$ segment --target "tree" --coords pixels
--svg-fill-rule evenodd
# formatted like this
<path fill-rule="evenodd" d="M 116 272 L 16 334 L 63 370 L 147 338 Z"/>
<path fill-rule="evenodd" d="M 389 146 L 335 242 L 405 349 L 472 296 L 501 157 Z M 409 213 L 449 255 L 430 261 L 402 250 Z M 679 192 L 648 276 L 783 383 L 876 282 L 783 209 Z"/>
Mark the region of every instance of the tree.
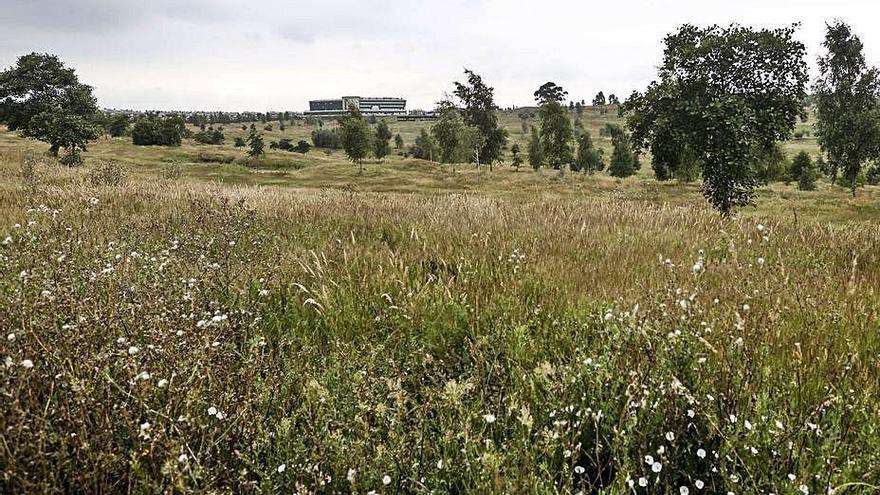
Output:
<path fill-rule="evenodd" d="M 394 136 L 395 148 L 395 149 L 400 150 L 404 148 L 404 140 L 401 135 L 398 133 Z"/>
<path fill-rule="evenodd" d="M 626 133 L 623 128 L 615 124 L 606 124 L 605 130 L 607 134 L 611 136 L 613 149 L 609 167 L 609 171 L 610 175 L 620 178 L 625 178 L 635 174 L 639 167 L 638 159 L 633 152 L 630 138 Z"/>
<path fill-rule="evenodd" d="M 582 171 L 590 173 L 597 171 L 601 171 L 604 169 L 603 156 L 603 150 L 595 147 L 593 143 L 589 132 L 583 131 L 577 136 L 577 153 L 575 159 L 571 165 L 572 171 Z"/>
<path fill-rule="evenodd" d="M 539 89 L 534 92 L 534 96 L 539 105 L 543 105 L 548 102 L 562 102 L 568 94 L 568 92 L 564 91 L 562 87 L 557 85 L 553 82 L 545 82 Z"/>
<path fill-rule="evenodd" d="M 411 149 L 411 153 L 415 158 L 434 161 L 434 158 L 437 154 L 437 146 L 436 142 L 426 129 L 422 128 L 419 135 L 417 136 Z"/>
<path fill-rule="evenodd" d="M 258 158 L 265 154 L 263 135 L 257 131 L 255 126 L 252 124 L 247 140 L 247 145 L 249 146 L 248 155 L 253 158 Z"/>
<path fill-rule="evenodd" d="M 21 131 L 21 135 L 49 143 L 49 153 L 57 157 L 59 150 L 64 149 L 67 156 L 62 162 L 71 165 L 80 162 L 80 151 L 85 151 L 89 142 L 95 140 L 99 134 L 92 120 L 97 112 L 97 102 L 90 86 L 80 83 L 73 69 L 66 67 L 56 55 L 31 53 L 18 58 L 15 66 L 0 72 L 0 122 L 4 122 L 10 131 Z"/>
<path fill-rule="evenodd" d="M 382 159 L 390 152 L 390 140 L 392 135 L 387 122 L 383 119 L 378 122 L 375 134 L 375 139 L 374 154 L 377 159 Z"/>
<path fill-rule="evenodd" d="M 610 94 L 608 97 L 608 104 L 611 105 L 619 105 L 620 101 L 618 97 L 614 94 Z"/>
<path fill-rule="evenodd" d="M 539 133 L 536 127 L 532 126 L 530 138 L 527 147 L 528 160 L 530 165 L 533 169 L 538 170 L 544 161 L 544 148 L 540 139 Z"/>
<path fill-rule="evenodd" d="M 699 28 L 687 24 L 665 39 L 664 59 L 659 71 L 659 81 L 652 82 L 644 94 L 634 93 L 623 106 L 635 146 L 640 149 L 659 150 L 661 140 L 671 141 L 673 153 L 691 153 L 702 169 L 704 197 L 726 217 L 733 208 L 753 204 L 757 182 L 753 166 L 757 152 L 789 136 L 803 110 L 802 106 L 808 74 L 804 60 L 805 46 L 792 38 L 796 27 L 759 31 L 739 26 Z"/>
<path fill-rule="evenodd" d="M 518 171 L 523 161 L 521 155 L 521 150 L 519 144 L 515 143 L 511 148 L 512 156 L 512 166 Z"/>
<path fill-rule="evenodd" d="M 131 132 L 133 145 L 149 146 L 151 145 L 170 146 L 180 146 L 184 135 L 186 131 L 186 123 L 181 117 L 175 117 L 159 118 L 153 115 L 148 115 L 138 119 L 135 123 Z"/>
<path fill-rule="evenodd" d="M 462 113 L 463 120 L 466 125 L 475 127 L 481 135 L 481 148 L 477 153 L 481 160 L 489 164 L 491 169 L 493 163 L 501 158 L 502 149 L 507 141 L 507 132 L 497 124 L 496 106 L 494 102 L 494 89 L 486 85 L 480 76 L 465 68 L 466 83 L 455 82 L 456 89 L 454 93 L 462 103 L 463 108 Z"/>
<path fill-rule="evenodd" d="M 541 106 L 539 112 L 541 123 L 540 135 L 546 161 L 555 169 L 559 169 L 563 164 L 572 162 L 572 151 L 570 142 L 573 138 L 573 129 L 566 109 L 555 100 L 547 100 Z"/>
<path fill-rule="evenodd" d="M 117 114 L 112 117 L 107 124 L 106 129 L 109 135 L 113 137 L 120 137 L 125 135 L 129 130 L 131 123 L 129 116 L 124 114 Z"/>
<path fill-rule="evenodd" d="M 460 146 L 464 124 L 458 109 L 453 106 L 450 102 L 440 102 L 438 108 L 439 118 L 436 123 L 431 129 L 431 134 L 435 139 L 439 149 L 439 158 L 441 163 L 454 163 L 459 161 L 463 161 L 460 152 Z"/>
<path fill-rule="evenodd" d="M 602 106 L 606 105 L 606 99 L 603 91 L 599 91 L 599 92 L 594 98 L 592 101 L 592 105 L 595 106 Z"/>
<path fill-rule="evenodd" d="M 246 142 L 244 138 L 240 137 L 236 137 L 234 140 L 234 146 L 237 147 L 242 147 L 246 146 Z"/>
<path fill-rule="evenodd" d="M 816 181 L 818 173 L 816 166 L 807 152 L 801 151 L 795 157 L 792 162 L 790 169 L 790 178 L 798 182 L 798 189 L 806 191 L 811 191 L 816 189 Z"/>
<path fill-rule="evenodd" d="M 828 54 L 819 58 L 820 77 L 814 86 L 817 108 L 816 137 L 821 148 L 827 155 L 833 181 L 840 172 L 855 197 L 859 174 L 866 162 L 880 160 L 880 105 L 877 100 L 880 95 L 880 74 L 876 68 L 868 67 L 865 61 L 862 42 L 851 30 L 849 26 L 840 21 L 827 26 L 827 32 L 823 45 Z"/>
<path fill-rule="evenodd" d="M 372 133 L 369 125 L 360 112 L 354 107 L 346 118 L 342 119 L 340 127 L 340 138 L 342 146 L 350 160 L 360 166 L 360 171 L 363 172 L 363 161 L 368 155 L 370 151 L 372 142 Z"/>

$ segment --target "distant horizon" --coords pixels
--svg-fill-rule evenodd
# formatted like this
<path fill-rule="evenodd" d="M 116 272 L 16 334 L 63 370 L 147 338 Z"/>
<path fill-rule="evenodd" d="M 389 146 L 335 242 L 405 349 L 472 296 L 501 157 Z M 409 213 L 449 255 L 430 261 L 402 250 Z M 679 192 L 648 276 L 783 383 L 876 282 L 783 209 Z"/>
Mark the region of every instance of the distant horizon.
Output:
<path fill-rule="evenodd" d="M 733 5 L 717 0 L 683 0 L 672 6 L 659 0 L 620 0 L 613 10 L 588 2 L 554 2 L 537 10 L 526 0 L 451 0 L 441 6 L 393 0 L 375 0 L 368 9 L 355 0 L 337 0 L 315 5 L 297 2 L 266 1 L 257 9 L 243 9 L 233 0 L 196 0 L 182 4 L 169 0 L 151 2 L 87 0 L 13 0 L 0 20 L 0 67 L 10 67 L 19 56 L 32 52 L 54 53 L 76 71 L 81 81 L 94 86 L 100 107 L 141 111 L 193 111 L 264 112 L 271 108 L 303 112 L 310 100 L 340 97 L 349 93 L 395 96 L 407 99 L 407 108 L 428 110 L 453 90 L 453 81 L 462 79 L 465 66 L 480 74 L 495 91 L 496 104 L 501 108 L 533 106 L 532 92 L 548 80 L 568 89 L 570 100 L 590 102 L 598 90 L 624 99 L 634 90 L 643 90 L 656 76 L 656 67 L 662 60 L 662 38 L 685 23 L 700 25 L 737 23 L 762 28 L 802 23 L 795 36 L 807 46 L 807 59 L 814 75 L 826 23 L 838 18 L 851 24 L 855 33 L 861 37 L 869 65 L 880 65 L 880 31 L 873 26 L 880 15 L 880 6 L 864 0 L 841 0 L 831 5 L 824 1 L 746 0 Z"/>

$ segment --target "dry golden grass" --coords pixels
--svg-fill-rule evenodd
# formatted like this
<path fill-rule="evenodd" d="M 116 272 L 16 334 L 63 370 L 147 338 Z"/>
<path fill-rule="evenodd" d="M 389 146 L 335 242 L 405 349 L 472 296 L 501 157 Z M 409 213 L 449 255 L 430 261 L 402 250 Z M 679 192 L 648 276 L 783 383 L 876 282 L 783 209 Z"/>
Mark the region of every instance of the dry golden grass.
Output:
<path fill-rule="evenodd" d="M 177 150 L 121 150 L 126 176 L 118 186 L 114 166 L 96 170 L 125 143 L 98 143 L 82 169 L 62 169 L 36 155 L 33 175 L 19 172 L 33 145 L 3 134 L 0 146 L 0 311 L 3 409 L 0 460 L 5 491 L 15 492 L 522 493 L 699 493 L 877 493 L 880 476 L 880 333 L 880 260 L 874 187 L 855 200 L 826 184 L 813 196 L 778 184 L 763 193 L 759 208 L 725 221 L 703 204 L 696 186 L 508 170 L 450 173 L 432 165 L 392 159 L 360 177 L 350 164 L 309 155 L 303 168 L 276 179 L 285 187 L 265 186 L 269 172 L 239 167 L 237 184 L 210 181 L 228 169 L 179 160 L 183 176 L 161 175 L 168 154 L 191 157 L 191 144 Z"/>

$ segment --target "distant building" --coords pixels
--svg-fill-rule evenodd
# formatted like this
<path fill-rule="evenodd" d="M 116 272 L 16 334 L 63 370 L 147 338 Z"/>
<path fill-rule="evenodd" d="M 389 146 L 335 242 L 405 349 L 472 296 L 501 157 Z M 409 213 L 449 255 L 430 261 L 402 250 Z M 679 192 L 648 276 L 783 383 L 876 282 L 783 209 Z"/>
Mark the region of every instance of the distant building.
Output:
<path fill-rule="evenodd" d="M 313 100 L 309 102 L 309 110 L 304 114 L 310 116 L 336 116 L 348 113 L 353 108 L 357 108 L 363 115 L 384 116 L 397 116 L 406 115 L 406 100 L 402 98 L 386 97 L 373 97 L 343 96 L 342 98 L 325 100 Z"/>

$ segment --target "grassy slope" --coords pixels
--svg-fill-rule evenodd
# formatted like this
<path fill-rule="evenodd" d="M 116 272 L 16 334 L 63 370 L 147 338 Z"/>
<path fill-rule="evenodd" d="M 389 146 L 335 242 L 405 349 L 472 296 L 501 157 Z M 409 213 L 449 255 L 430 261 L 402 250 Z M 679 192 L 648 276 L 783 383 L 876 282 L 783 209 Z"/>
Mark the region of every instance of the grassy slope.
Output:
<path fill-rule="evenodd" d="M 696 185 L 657 184 L 646 171 L 631 179 L 499 169 L 491 173 L 467 168 L 455 174 L 438 165 L 393 157 L 361 174 L 340 155 L 271 153 L 258 167 L 197 162 L 200 153 L 223 154 L 241 162 L 242 151 L 227 147 L 135 148 L 125 139 L 99 141 L 81 169 L 39 163 L 30 183 L 18 171 L 26 151 L 46 148 L 4 132 L 0 137 L 0 328 L 12 336 L 0 340 L 0 371 L 3 485 L 10 492 L 326 492 L 591 493 L 630 494 L 626 480 L 646 479 L 645 493 L 695 493 L 698 480 L 706 493 L 824 493 L 875 494 L 880 473 L 880 337 L 880 272 L 877 188 L 865 188 L 856 199 L 826 184 L 811 194 L 778 184 L 764 190 L 758 208 L 724 221 L 703 203 Z M 97 162 L 121 159 L 131 175 L 118 187 L 89 180 Z M 162 167 L 178 161 L 185 174 L 176 180 L 159 178 Z M 661 466 L 658 474 L 644 460 L 649 454 Z"/>

